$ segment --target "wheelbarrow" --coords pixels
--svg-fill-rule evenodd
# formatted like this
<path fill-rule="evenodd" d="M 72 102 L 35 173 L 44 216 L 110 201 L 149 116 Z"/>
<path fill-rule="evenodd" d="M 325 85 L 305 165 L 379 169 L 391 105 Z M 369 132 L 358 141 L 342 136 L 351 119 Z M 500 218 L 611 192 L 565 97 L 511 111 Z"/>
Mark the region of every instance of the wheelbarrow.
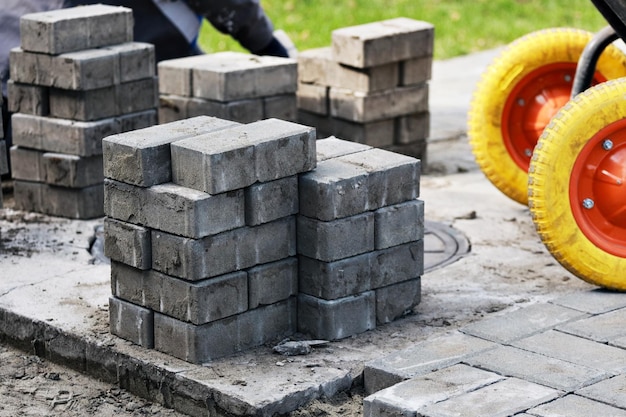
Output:
<path fill-rule="evenodd" d="M 488 179 L 507 196 L 529 206 L 538 234 L 555 259 L 573 274 L 590 283 L 615 290 L 626 290 L 626 53 L 613 43 L 619 38 L 626 39 L 626 5 L 619 0 L 591 0 L 610 25 L 595 34 L 576 29 L 558 28 L 533 32 L 513 42 L 488 66 L 476 88 L 468 117 L 468 134 L 476 162 Z"/>

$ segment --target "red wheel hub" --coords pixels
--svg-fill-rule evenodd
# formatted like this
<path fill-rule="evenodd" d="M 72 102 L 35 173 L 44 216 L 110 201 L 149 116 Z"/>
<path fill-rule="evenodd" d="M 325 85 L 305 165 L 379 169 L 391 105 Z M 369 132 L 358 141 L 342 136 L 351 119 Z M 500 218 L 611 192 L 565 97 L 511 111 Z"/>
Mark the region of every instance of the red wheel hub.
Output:
<path fill-rule="evenodd" d="M 527 172 L 533 151 L 539 137 L 552 117 L 569 101 L 577 63 L 562 62 L 545 65 L 533 71 L 524 77 L 515 87 L 508 97 L 503 110 L 501 127 L 504 143 L 513 160 L 523 171 Z M 597 71 L 594 77 L 593 84 L 606 81 Z"/>
<path fill-rule="evenodd" d="M 569 190 L 570 203 L 574 217 L 579 227 L 588 239 L 601 249 L 616 256 L 626 257 L 626 119 L 615 122 L 604 128 L 591 138 L 578 155 L 571 174 Z"/>

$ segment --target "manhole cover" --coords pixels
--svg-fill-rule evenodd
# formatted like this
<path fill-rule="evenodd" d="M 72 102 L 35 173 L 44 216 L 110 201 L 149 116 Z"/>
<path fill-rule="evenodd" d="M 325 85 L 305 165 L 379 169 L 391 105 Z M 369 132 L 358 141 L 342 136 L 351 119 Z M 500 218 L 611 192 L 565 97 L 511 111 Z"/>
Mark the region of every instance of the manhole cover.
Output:
<path fill-rule="evenodd" d="M 424 274 L 454 262 L 471 251 L 471 247 L 470 242 L 464 234 L 452 227 L 439 222 L 425 220 L 424 250 Z"/>

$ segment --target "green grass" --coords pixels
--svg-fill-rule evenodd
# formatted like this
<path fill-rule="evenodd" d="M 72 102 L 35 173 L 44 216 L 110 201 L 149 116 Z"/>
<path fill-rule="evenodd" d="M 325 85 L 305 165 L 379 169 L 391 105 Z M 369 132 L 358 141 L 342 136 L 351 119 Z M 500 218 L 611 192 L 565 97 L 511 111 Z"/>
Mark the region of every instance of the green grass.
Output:
<path fill-rule="evenodd" d="M 300 51 L 330 45 L 332 30 L 339 28 L 403 16 L 432 23 L 435 27 L 435 58 L 443 59 L 487 49 L 506 44 L 534 30 L 553 27 L 572 27 L 596 31 L 607 24 L 589 0 L 300 0 L 260 0 L 276 29 L 283 29 L 292 39 Z M 208 52 L 231 50 L 243 51 L 236 42 L 214 30 L 210 25 L 204 24 L 199 43 Z"/>

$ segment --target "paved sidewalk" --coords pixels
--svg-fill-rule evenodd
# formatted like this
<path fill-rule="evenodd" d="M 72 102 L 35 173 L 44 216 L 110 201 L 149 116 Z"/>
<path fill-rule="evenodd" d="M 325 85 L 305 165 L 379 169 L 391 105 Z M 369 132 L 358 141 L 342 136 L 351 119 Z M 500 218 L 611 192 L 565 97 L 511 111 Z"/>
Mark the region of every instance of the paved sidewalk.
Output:
<path fill-rule="evenodd" d="M 553 260 L 536 235 L 526 208 L 502 196 L 476 168 L 464 136 L 467 107 L 476 81 L 497 50 L 435 63 L 431 90 L 432 136 L 428 158 L 435 174 L 422 177 L 421 197 L 426 203 L 426 219 L 434 222 L 430 244 L 426 248 L 426 263 L 445 262 L 453 254 L 438 245 L 450 238 L 464 254 L 442 268 L 433 268 L 422 277 L 422 300 L 414 314 L 369 332 L 319 348 L 307 356 L 288 358 L 274 355 L 269 345 L 198 367 L 154 351 L 143 349 L 108 334 L 109 265 L 93 263 L 87 249 L 96 221 L 73 221 L 0 209 L 0 338 L 108 382 L 117 382 L 128 391 L 192 415 L 268 416 L 287 413 L 312 401 L 347 389 L 362 381 L 373 395 L 366 400 L 365 415 L 381 415 L 377 410 L 427 416 L 492 416 L 521 415 L 573 417 L 592 414 L 607 416 L 626 416 L 625 364 L 626 330 L 622 331 L 626 306 L 625 296 L 603 292 L 571 276 Z"/>

